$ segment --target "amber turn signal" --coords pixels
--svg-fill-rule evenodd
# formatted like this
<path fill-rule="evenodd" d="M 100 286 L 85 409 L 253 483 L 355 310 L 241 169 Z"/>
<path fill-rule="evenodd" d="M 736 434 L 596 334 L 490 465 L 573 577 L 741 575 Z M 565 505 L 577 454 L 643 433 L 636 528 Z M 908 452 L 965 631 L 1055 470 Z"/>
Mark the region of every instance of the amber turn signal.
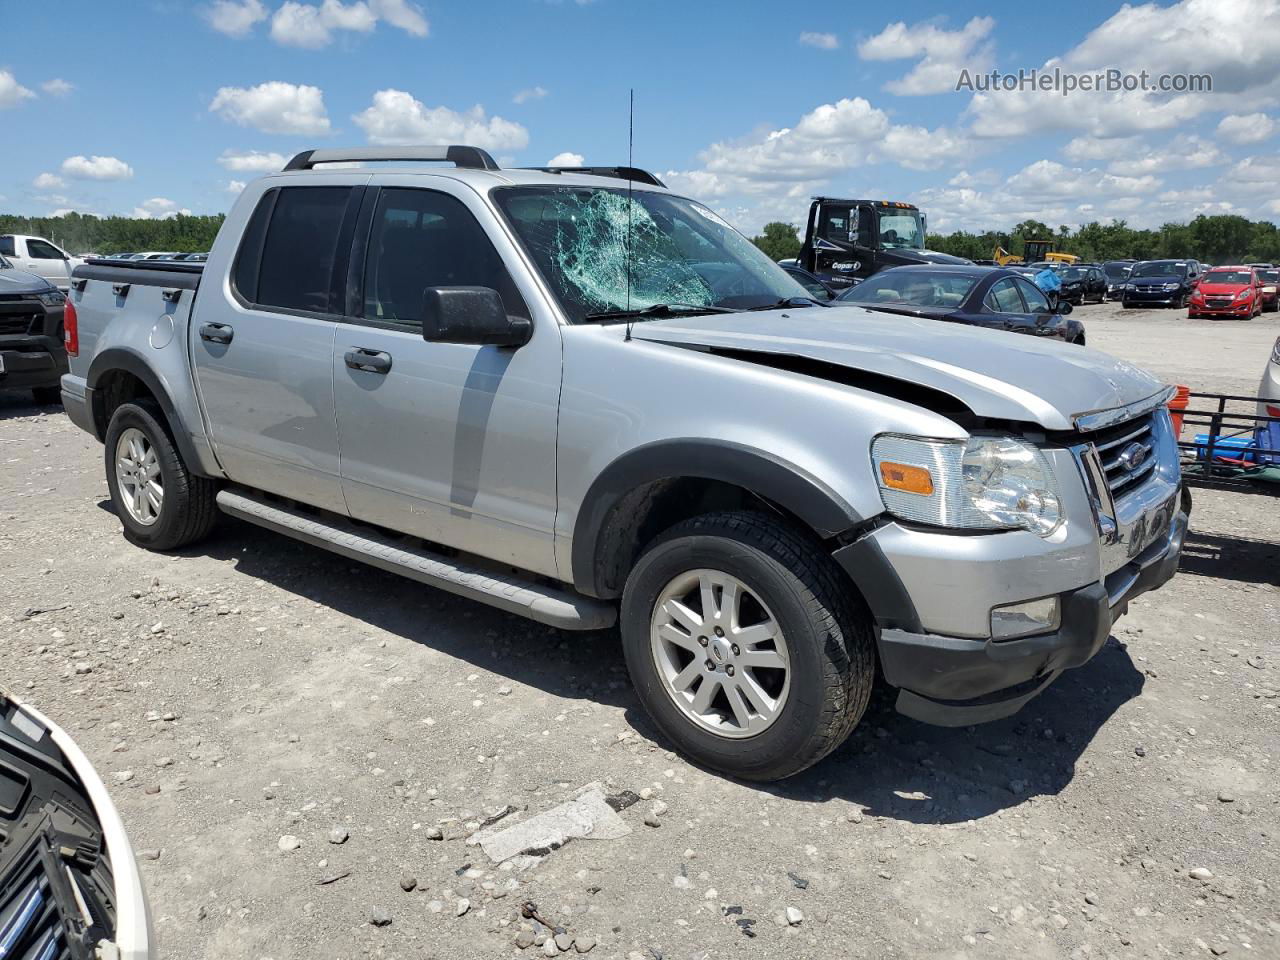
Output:
<path fill-rule="evenodd" d="M 928 470 L 920 467 L 892 462 L 882 461 L 880 467 L 882 482 L 885 487 L 915 494 L 930 496 L 934 490 L 932 478 Z"/>

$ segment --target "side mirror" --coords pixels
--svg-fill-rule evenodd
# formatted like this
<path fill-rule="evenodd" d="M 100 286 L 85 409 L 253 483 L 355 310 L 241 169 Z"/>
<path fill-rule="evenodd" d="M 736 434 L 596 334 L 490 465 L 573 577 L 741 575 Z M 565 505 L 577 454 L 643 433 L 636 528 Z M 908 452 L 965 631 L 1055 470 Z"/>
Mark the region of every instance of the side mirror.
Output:
<path fill-rule="evenodd" d="M 508 316 L 499 292 L 493 288 L 474 286 L 427 287 L 423 295 L 422 338 L 431 342 L 519 347 L 528 342 L 532 334 L 532 323 L 528 318 Z"/>
<path fill-rule="evenodd" d="M 850 210 L 848 221 L 848 241 L 851 243 L 856 243 L 860 220 L 859 210 L 855 207 Z"/>
<path fill-rule="evenodd" d="M 1065 300 L 1060 299 L 1056 305 L 1054 312 L 1061 315 L 1067 315 L 1073 312 L 1073 307 L 1071 303 Z"/>

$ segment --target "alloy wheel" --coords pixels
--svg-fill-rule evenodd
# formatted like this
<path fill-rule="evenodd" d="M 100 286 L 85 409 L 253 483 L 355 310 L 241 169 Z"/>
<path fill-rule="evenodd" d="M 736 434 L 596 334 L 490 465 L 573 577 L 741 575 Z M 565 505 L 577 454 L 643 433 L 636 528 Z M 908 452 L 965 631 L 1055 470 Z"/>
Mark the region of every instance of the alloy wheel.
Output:
<path fill-rule="evenodd" d="M 731 574 L 715 569 L 695 569 L 673 578 L 657 597 L 651 620 L 650 647 L 664 689 L 680 711 L 694 723 L 722 737 L 741 738 L 758 735 L 774 723 L 785 705 L 790 687 L 790 655 L 781 627 L 765 603 L 751 587 Z"/>
<path fill-rule="evenodd" d="M 116 476 L 120 500 L 131 518 L 142 526 L 150 526 L 159 519 L 164 500 L 163 480 L 155 448 L 146 435 L 139 429 L 131 427 L 122 432 L 116 446 Z"/>

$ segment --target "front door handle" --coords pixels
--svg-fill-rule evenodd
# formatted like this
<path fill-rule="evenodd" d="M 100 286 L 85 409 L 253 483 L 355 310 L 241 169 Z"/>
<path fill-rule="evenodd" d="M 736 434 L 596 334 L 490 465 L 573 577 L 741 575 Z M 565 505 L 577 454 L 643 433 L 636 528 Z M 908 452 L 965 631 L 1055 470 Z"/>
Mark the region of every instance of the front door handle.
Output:
<path fill-rule="evenodd" d="M 388 353 L 364 348 L 354 347 L 345 353 L 344 358 L 347 367 L 352 369 L 386 375 L 392 367 L 392 356 Z"/>
<path fill-rule="evenodd" d="M 222 344 L 228 344 L 232 341 L 234 332 L 232 327 L 224 324 L 206 323 L 199 328 L 199 336 L 206 341 Z"/>

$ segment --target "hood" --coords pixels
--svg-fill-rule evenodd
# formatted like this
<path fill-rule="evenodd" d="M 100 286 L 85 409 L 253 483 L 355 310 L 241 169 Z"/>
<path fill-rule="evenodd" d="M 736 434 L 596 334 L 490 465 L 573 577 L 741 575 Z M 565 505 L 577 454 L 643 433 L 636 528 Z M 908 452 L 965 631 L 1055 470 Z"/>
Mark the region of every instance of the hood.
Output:
<path fill-rule="evenodd" d="M 1196 288 L 1198 292 L 1208 295 L 1234 295 L 1243 290 L 1250 288 L 1252 284 L 1242 283 L 1205 283 L 1201 282 Z"/>
<path fill-rule="evenodd" d="M 41 277 L 12 268 L 0 268 L 0 295 L 11 294 L 34 294 L 43 293 L 56 288 L 53 284 Z"/>
<path fill-rule="evenodd" d="M 1162 382 L 1133 365 L 1088 348 L 958 324 L 945 324 L 906 315 L 887 316 L 852 305 L 838 304 L 830 308 L 797 308 L 737 314 L 718 314 L 644 322 L 633 327 L 632 338 L 682 347 L 717 349 L 804 358 L 930 388 L 955 398 L 979 417 L 1035 423 L 1048 430 L 1071 430 L 1078 415 L 1116 408 L 1152 397 L 1162 389 Z"/>
<path fill-rule="evenodd" d="M 884 251 L 886 260 L 899 260 L 902 264 L 917 263 L 930 263 L 956 265 L 967 265 L 973 262 L 968 259 L 959 257 L 940 252 L 923 249 L 916 250 L 906 249 Z"/>

